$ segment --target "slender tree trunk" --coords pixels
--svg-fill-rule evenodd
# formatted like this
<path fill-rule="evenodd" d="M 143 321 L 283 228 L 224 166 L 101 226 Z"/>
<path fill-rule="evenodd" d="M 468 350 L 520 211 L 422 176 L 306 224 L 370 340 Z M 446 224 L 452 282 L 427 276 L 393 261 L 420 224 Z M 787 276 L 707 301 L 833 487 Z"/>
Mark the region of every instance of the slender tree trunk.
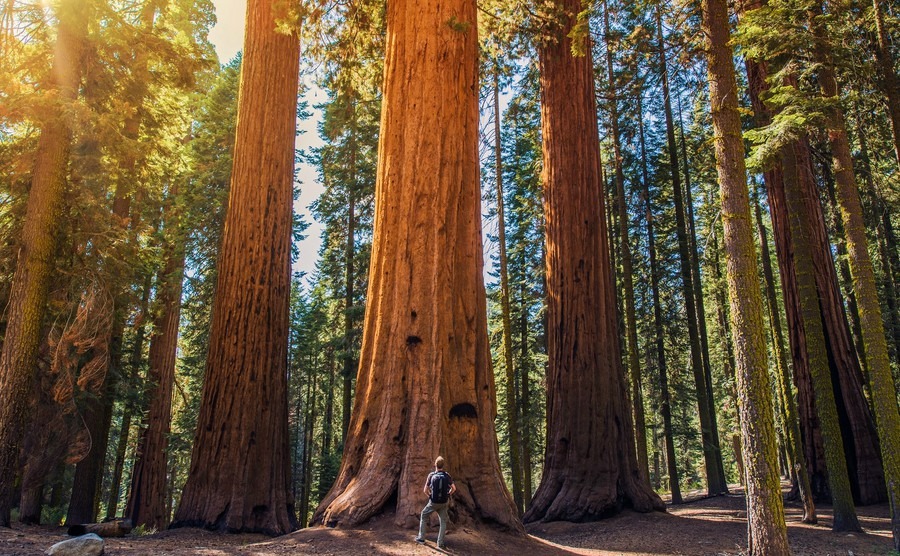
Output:
<path fill-rule="evenodd" d="M 398 0 L 387 5 L 387 48 L 375 202 L 376 208 L 368 294 L 357 387 L 366 396 L 357 396 L 338 479 L 315 513 L 316 523 L 353 528 L 393 504 L 397 524 L 414 527 L 425 499 L 420 487 L 436 455 L 444 454 L 458 490 L 454 499 L 458 522 L 490 522 L 522 532 L 513 501 L 502 480 L 494 422 L 496 411 L 486 323 L 479 194 L 476 6 L 474 0 L 420 1 Z"/>
<path fill-rule="evenodd" d="M 649 465 L 648 460 L 643 396 L 641 388 L 642 382 L 638 351 L 637 331 L 633 277 L 633 264 L 630 246 L 629 231 L 629 219 L 625 194 L 623 164 L 620 142 L 617 89 L 613 67 L 613 46 L 610 40 L 608 2 L 604 2 L 604 27 L 606 38 L 607 67 L 609 88 L 609 104 L 611 128 L 614 151 L 615 185 L 621 259 L 622 281 L 624 288 L 624 311 L 626 338 L 627 368 L 630 376 L 632 409 L 635 431 L 635 441 L 637 452 L 638 468 L 645 480 L 649 481 Z"/>
<path fill-rule="evenodd" d="M 10 290 L 8 318 L 0 360 L 0 446 L 0 506 L 0 526 L 10 526 L 10 512 L 14 499 L 19 453 L 25 429 L 28 423 L 27 406 L 36 371 L 36 360 L 57 241 L 57 232 L 65 187 L 71 135 L 68 105 L 76 98 L 82 71 L 84 46 L 91 10 L 78 2 L 67 0 L 60 3 L 58 10 L 59 25 L 53 64 L 50 74 L 49 97 L 53 102 L 46 119 L 41 126 L 17 262 Z"/>
<path fill-rule="evenodd" d="M 316 417 L 315 404 L 313 400 L 313 393 L 315 389 L 315 380 L 313 376 L 314 365 L 311 365 L 307 383 L 305 417 L 303 445 L 303 461 L 301 474 L 303 486 L 299 506 L 299 526 L 304 529 L 308 525 L 310 509 L 310 497 L 312 485 L 312 453 L 314 441 L 313 432 L 315 425 Z"/>
<path fill-rule="evenodd" d="M 878 82 L 887 100 L 887 110 L 893 134 L 894 153 L 899 168 L 900 166 L 900 89 L 897 76 L 894 70 L 894 57 L 892 56 L 880 0 L 872 0 L 874 17 L 876 25 L 877 43 L 875 50 L 875 56 L 880 74 Z"/>
<path fill-rule="evenodd" d="M 900 551 L 900 416 L 898 412 L 896 391 L 891 372 L 880 304 L 877 295 L 874 271 L 868 250 L 862 207 L 855 178 L 844 116 L 839 104 L 839 92 L 820 18 L 822 14 L 821 4 L 817 4 L 810 12 L 810 21 L 815 39 L 814 57 L 819 64 L 818 80 L 824 97 L 835 102 L 827 110 L 829 140 L 832 152 L 838 204 L 847 237 L 848 258 L 860 313 L 860 320 L 872 398 L 891 510 L 894 548 Z"/>
<path fill-rule="evenodd" d="M 498 227 L 500 290 L 503 336 L 503 346 L 506 386 L 506 407 L 509 436 L 509 443 L 513 498 L 520 516 L 524 511 L 524 498 L 522 484 L 522 469 L 520 459 L 521 447 L 519 423 L 517 412 L 515 380 L 515 370 L 513 364 L 512 339 L 506 242 L 502 174 L 502 159 L 500 125 L 499 69 L 495 69 L 493 77 L 495 165 Z"/>
<path fill-rule="evenodd" d="M 131 425 L 133 408 L 126 402 L 123 412 L 123 419 L 116 451 L 116 455 L 106 513 L 106 519 L 110 520 L 116 516 L 121 489 L 122 476 Z M 138 319 L 140 323 L 136 331 L 129 364 L 131 376 L 137 378 L 143 355 L 143 349 L 146 333 L 146 326 L 152 277 L 148 275 L 145 280 L 142 297 L 140 313 Z"/>
<path fill-rule="evenodd" d="M 879 243 L 879 257 L 881 261 L 883 281 L 882 291 L 884 292 L 887 312 L 886 319 L 887 337 L 890 341 L 895 361 L 900 359 L 900 319 L 897 312 L 898 304 L 895 290 L 900 264 L 897 259 L 897 244 L 891 220 L 891 213 L 875 186 L 868 148 L 868 143 L 859 120 L 857 118 L 857 132 L 860 148 L 860 158 L 863 165 L 863 173 L 866 178 L 866 188 L 876 197 L 876 210 L 878 214 L 874 226 L 881 239 Z M 842 272 L 846 269 L 850 290 L 853 291 L 851 274 L 846 256 L 846 247 L 844 230 L 842 225 L 839 232 L 841 235 L 839 248 L 843 248 L 844 259 L 842 266 Z M 833 187 L 829 192 L 833 205 L 837 207 L 836 195 Z M 861 329 L 859 349 L 862 351 Z M 836 218 L 837 222 L 841 222 L 839 213 Z M 855 304 L 855 293 L 853 299 Z"/>
<path fill-rule="evenodd" d="M 615 300 L 615 286 L 608 256 L 608 240 L 600 172 L 599 145 L 590 42 L 574 45 L 585 53 L 575 57 L 571 32 L 582 5 L 579 0 L 562 0 L 552 3 L 559 18 L 544 29 L 550 37 L 538 46 L 540 73 L 545 231 L 547 248 L 548 334 L 548 427 L 543 476 L 525 521 L 583 521 L 601 519 L 627 506 L 639 511 L 663 510 L 665 506 L 638 469 L 630 409 L 627 405 L 627 384 L 620 353 Z M 583 36 L 575 40 L 590 41 Z"/>
<path fill-rule="evenodd" d="M 356 222 L 357 164 L 357 118 L 355 98 L 351 98 L 350 103 L 351 114 L 350 147 L 350 156 L 349 165 L 350 171 L 349 182 L 347 186 L 348 196 L 347 235 L 345 254 L 345 283 L 344 346 L 342 386 L 342 412 L 341 441 L 342 447 L 346 442 L 352 406 L 352 391 L 353 379 L 357 370 L 358 362 L 353 356 L 353 331 L 355 322 L 353 309 L 355 296 L 354 289 L 356 248 L 355 244 Z"/>
<path fill-rule="evenodd" d="M 287 343 L 289 327 L 291 212 L 299 55 L 297 34 L 280 33 L 276 28 L 279 18 L 288 16 L 287 7 L 273 0 L 251 0 L 248 4 L 232 176 L 226 224 L 218 261 L 218 278 L 210 335 L 210 346 L 191 467 L 172 526 L 198 526 L 226 531 L 282 534 L 297 527 L 289 488 L 290 478 L 286 383 Z"/>
<path fill-rule="evenodd" d="M 525 510 L 530 509 L 533 491 L 532 480 L 533 470 L 531 448 L 531 389 L 529 373 L 531 366 L 529 359 L 528 324 L 528 313 L 526 302 L 525 284 L 521 284 L 521 290 L 522 306 L 520 319 L 521 341 L 521 361 L 519 367 L 521 380 L 521 429 L 523 433 L 521 441 L 522 447 L 522 458 L 524 501 Z"/>
<path fill-rule="evenodd" d="M 708 405 L 710 409 L 710 425 L 713 432 L 712 440 L 715 444 L 714 449 L 717 454 L 716 461 L 718 475 L 721 479 L 723 492 L 727 492 L 727 480 L 724 469 L 724 463 L 721 455 L 715 398 L 713 387 L 708 335 L 706 321 L 705 303 L 703 295 L 700 268 L 699 255 L 693 206 L 691 181 L 681 109 L 681 102 L 679 97 L 678 103 L 681 154 L 683 163 L 685 182 L 685 205 L 691 269 L 696 312 L 695 316 L 698 327 Z"/>
<path fill-rule="evenodd" d="M 719 472 L 721 468 L 721 453 L 717 439 L 718 431 L 714 428 L 713 409 L 709 402 L 710 398 L 703 359 L 695 302 L 693 281 L 682 188 L 668 81 L 665 48 L 662 32 L 661 8 L 657 3 L 656 12 L 660 71 L 662 82 L 668 153 L 672 179 L 674 207 L 676 216 L 676 232 L 678 246 L 683 293 L 687 318 L 687 324 L 691 355 L 691 366 L 694 377 L 707 481 L 708 492 L 711 496 L 727 492 L 727 485 L 725 479 Z"/>
<path fill-rule="evenodd" d="M 638 120 L 642 167 L 643 198 L 645 202 L 648 245 L 651 274 L 651 289 L 653 301 L 655 341 L 658 373 L 658 383 L 660 390 L 660 411 L 662 416 L 671 499 L 672 504 L 681 504 L 683 500 L 680 490 L 679 477 L 677 469 L 671 411 L 671 403 L 668 385 L 668 375 L 664 344 L 663 320 L 659 288 L 659 271 L 656 251 L 653 214 L 651 204 L 643 123 L 642 94 L 638 94 Z M 659 476 L 658 468 L 655 475 Z"/>
<path fill-rule="evenodd" d="M 865 355 L 860 323 L 858 306 L 847 259 L 847 254 L 843 224 L 838 213 L 834 179 L 830 166 L 825 160 L 821 158 L 820 165 L 822 180 L 825 184 L 825 190 L 832 209 L 834 231 L 831 238 L 834 243 L 837 253 L 836 265 L 838 273 L 839 282 L 843 292 L 843 296 L 846 300 L 846 313 L 849 323 L 856 354 L 862 369 L 863 375 L 867 374 Z M 865 139 L 860 137 L 862 149 L 865 149 Z"/>
<path fill-rule="evenodd" d="M 737 368 L 743 458 L 746 468 L 746 478 L 749 531 L 748 554 L 769 556 L 790 554 L 785 523 L 778 468 L 762 309 L 759 281 L 749 202 L 732 48 L 729 44 L 729 21 L 726 2 L 722 0 L 703 0 L 702 28 L 708 39 L 707 51 L 710 101 L 715 140 L 717 171 L 720 187 L 726 261 Z"/>
<path fill-rule="evenodd" d="M 174 383 L 185 254 L 179 214 L 176 207 L 178 192 L 174 187 L 165 229 L 174 231 L 166 247 L 166 262 L 158 279 L 157 302 L 160 312 L 154 317 L 154 331 L 150 339 L 148 381 L 152 385 L 149 394 L 150 401 L 147 424 L 141 433 L 132 479 L 132 485 L 125 513 L 136 527 L 140 525 L 160 530 L 167 527 L 170 515 L 166 505 L 168 458 L 168 439 L 171 421 L 172 392 Z"/>

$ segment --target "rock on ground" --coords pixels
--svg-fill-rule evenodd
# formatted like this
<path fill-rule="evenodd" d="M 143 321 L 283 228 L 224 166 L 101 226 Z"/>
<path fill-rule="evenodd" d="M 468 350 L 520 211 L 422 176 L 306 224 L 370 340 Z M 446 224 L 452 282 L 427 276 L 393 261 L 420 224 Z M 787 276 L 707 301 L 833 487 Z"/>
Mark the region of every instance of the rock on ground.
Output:
<path fill-rule="evenodd" d="M 47 550 L 46 554 L 50 556 L 100 556 L 104 554 L 104 542 L 102 538 L 92 533 L 57 543 L 52 546 Z"/>

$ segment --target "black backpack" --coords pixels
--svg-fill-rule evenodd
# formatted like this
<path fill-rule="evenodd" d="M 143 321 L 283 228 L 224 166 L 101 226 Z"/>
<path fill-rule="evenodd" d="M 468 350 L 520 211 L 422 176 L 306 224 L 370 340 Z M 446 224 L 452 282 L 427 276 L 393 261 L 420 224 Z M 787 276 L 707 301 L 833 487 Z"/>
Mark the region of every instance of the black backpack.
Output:
<path fill-rule="evenodd" d="M 440 504 L 447 503 L 449 499 L 450 483 L 450 478 L 448 474 L 443 471 L 437 471 L 432 475 L 431 482 L 431 493 L 430 498 L 431 502 Z"/>

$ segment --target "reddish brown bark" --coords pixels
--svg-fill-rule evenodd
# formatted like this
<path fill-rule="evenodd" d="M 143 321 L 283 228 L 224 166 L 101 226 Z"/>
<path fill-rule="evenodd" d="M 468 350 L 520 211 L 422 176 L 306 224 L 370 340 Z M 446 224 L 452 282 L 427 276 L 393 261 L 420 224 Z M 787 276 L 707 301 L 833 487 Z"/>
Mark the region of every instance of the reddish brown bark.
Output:
<path fill-rule="evenodd" d="M 9 314 L 0 360 L 0 478 L 0 526 L 9 526 L 19 453 L 25 429 L 28 423 L 27 406 L 36 371 L 36 360 L 46 305 L 53 255 L 56 249 L 59 218 L 65 186 L 71 136 L 67 105 L 76 98 L 82 70 L 82 56 L 91 10 L 79 2 L 65 1 L 60 3 L 57 12 L 59 20 L 57 41 L 47 97 L 54 101 L 41 128 L 16 269 L 10 289 Z"/>
<path fill-rule="evenodd" d="M 584 56 L 572 55 L 573 40 L 588 41 L 587 36 L 572 36 L 571 31 L 582 5 L 579 0 L 564 0 L 553 3 L 558 22 L 544 30 L 550 35 L 539 47 L 543 164 L 543 174 L 548 304 L 548 429 L 543 476 L 525 521 L 590 521 L 609 516 L 628 506 L 638 511 L 664 510 L 664 506 L 640 472 L 637 462 L 627 388 L 620 352 L 613 278 L 610 265 L 599 155 L 599 145 L 590 43 L 575 45 L 584 48 Z"/>
<path fill-rule="evenodd" d="M 144 525 L 149 528 L 162 529 L 168 525 L 169 517 L 166 504 L 168 457 L 168 436 L 170 431 L 172 394 L 174 380 L 185 255 L 180 237 L 174 237 L 168 247 L 166 264 L 159 276 L 157 291 L 157 304 L 159 312 L 154 319 L 154 327 L 149 349 L 149 368 L 148 377 L 151 387 L 149 393 L 150 400 L 147 424 L 141 433 L 132 478 L 132 484 L 125 513 L 134 526 Z M 166 227 L 170 229 L 178 229 L 177 214 L 171 214 Z"/>
<path fill-rule="evenodd" d="M 191 467 L 172 526 L 195 526 L 228 531 L 253 531 L 279 535 L 296 528 L 290 485 L 286 373 L 289 321 L 291 212 L 299 54 L 297 34 L 277 32 L 276 23 L 288 16 L 286 4 L 272 0 L 251 0 L 248 4 L 232 174 L 225 228 L 218 263 L 218 280 L 211 325 L 210 345 Z"/>
<path fill-rule="evenodd" d="M 368 293 L 356 397 L 341 467 L 336 483 L 317 509 L 314 521 L 330 526 L 353 527 L 380 513 L 391 513 L 398 524 L 413 527 L 426 500 L 421 487 L 436 455 L 443 455 L 458 489 L 451 508 L 453 522 L 486 522 L 521 531 L 515 508 L 500 471 L 498 448 L 493 426 L 496 412 L 487 332 L 482 253 L 478 146 L 476 3 L 472 0 L 400 0 L 388 3 L 384 94 L 375 199 L 375 218 Z"/>

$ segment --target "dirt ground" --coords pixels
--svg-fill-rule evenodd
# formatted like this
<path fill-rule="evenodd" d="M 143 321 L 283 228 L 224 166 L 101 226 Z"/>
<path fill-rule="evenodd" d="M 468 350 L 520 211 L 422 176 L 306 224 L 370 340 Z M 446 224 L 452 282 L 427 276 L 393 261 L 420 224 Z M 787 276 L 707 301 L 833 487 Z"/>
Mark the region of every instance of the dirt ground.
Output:
<path fill-rule="evenodd" d="M 322 528 L 305 529 L 282 537 L 270 538 L 258 535 L 228 535 L 193 529 L 180 529 L 137 537 L 106 539 L 106 554 L 112 556 L 163 555 L 248 556 L 305 555 L 391 555 L 404 556 L 434 554 L 539 556 L 568 555 L 602 556 L 624 554 L 631 556 L 656 555 L 741 555 L 746 547 L 746 521 L 743 495 L 736 494 L 695 501 L 669 508 L 667 513 L 641 514 L 630 512 L 600 522 L 579 524 L 562 522 L 528 525 L 528 537 L 488 530 L 453 527 L 446 536 L 447 551 L 438 550 L 434 543 L 436 527 L 428 532 L 429 544 L 419 545 L 413 541 L 414 531 L 396 528 L 388 517 L 375 518 L 362 529 L 352 531 Z M 832 533 L 830 507 L 819 507 L 819 524 L 812 526 L 800 523 L 801 512 L 797 505 L 788 502 L 787 513 L 790 542 L 795 555 L 852 556 L 891 554 L 889 511 L 886 505 L 858 508 L 865 534 Z M 54 543 L 67 538 L 63 528 L 17 525 L 12 529 L 0 528 L 0 556 L 41 555 Z"/>

